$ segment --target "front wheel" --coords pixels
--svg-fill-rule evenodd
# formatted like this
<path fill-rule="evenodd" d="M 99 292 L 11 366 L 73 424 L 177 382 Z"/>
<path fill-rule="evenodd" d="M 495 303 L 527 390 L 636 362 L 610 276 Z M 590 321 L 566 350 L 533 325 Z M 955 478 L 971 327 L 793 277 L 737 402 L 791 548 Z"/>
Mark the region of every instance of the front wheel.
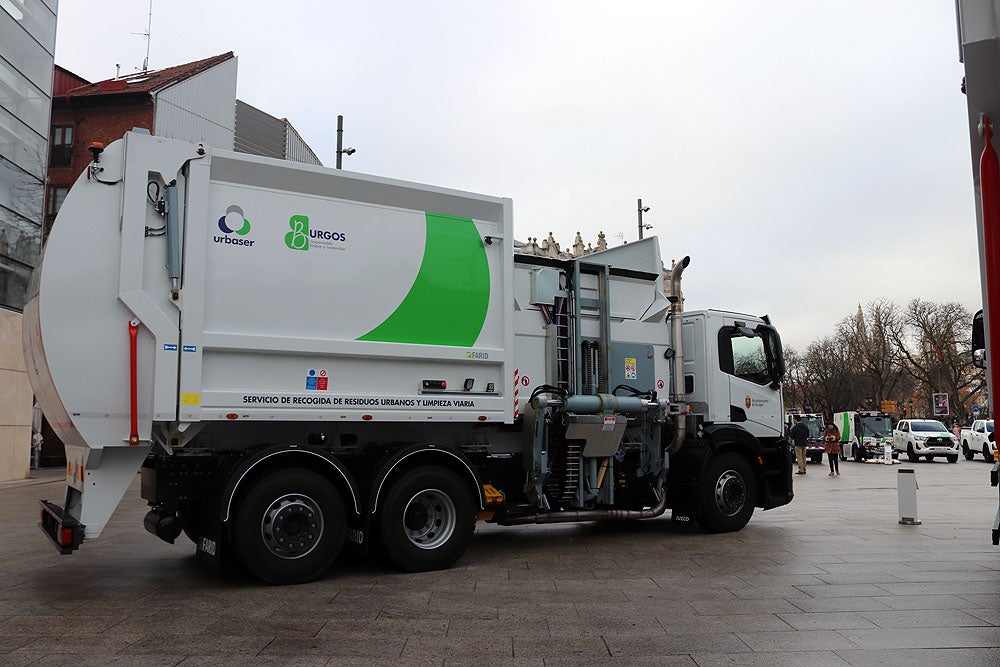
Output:
<path fill-rule="evenodd" d="M 821 453 L 813 454 L 809 457 L 811 461 L 816 464 L 822 463 L 823 455 L 822 451 Z"/>
<path fill-rule="evenodd" d="M 970 450 L 967 443 L 963 441 L 962 450 L 963 454 L 966 460 L 971 461 L 974 457 L 976 453 Z"/>
<path fill-rule="evenodd" d="M 700 526 L 708 532 L 729 532 L 742 529 L 749 521 L 753 513 L 756 500 L 757 482 L 749 463 L 741 456 L 732 452 L 720 454 L 712 460 L 699 487 L 700 503 L 701 508 L 697 520 Z"/>
<path fill-rule="evenodd" d="M 865 460 L 864 451 L 860 444 L 854 447 L 853 456 L 854 461 L 860 463 Z"/>
<path fill-rule="evenodd" d="M 932 455 L 925 455 L 924 457 L 926 461 L 931 462 L 934 460 L 934 456 Z"/>
<path fill-rule="evenodd" d="M 948 463 L 957 463 L 959 458 L 957 454 L 953 455 L 947 456 L 947 459 Z"/>
<path fill-rule="evenodd" d="M 991 453 L 990 448 L 988 444 L 984 443 L 983 447 L 983 451 L 984 459 L 988 462 L 993 462 L 994 458 L 993 454 Z"/>
<path fill-rule="evenodd" d="M 914 452 L 913 448 L 912 443 L 907 445 L 907 457 L 910 462 L 916 462 L 919 460 L 919 456 Z"/>
<path fill-rule="evenodd" d="M 340 552 L 346 536 L 345 508 L 339 493 L 328 479 L 310 470 L 291 468 L 272 472 L 254 483 L 238 506 L 234 529 L 234 540 L 237 553 L 248 568 L 261 579 L 274 584 L 304 583 L 316 579 L 328 569 Z"/>
<path fill-rule="evenodd" d="M 453 472 L 444 468 L 428 466 L 415 469 L 402 476 L 388 491 L 378 520 L 383 547 L 389 558 L 400 568 L 410 573 L 447 568 L 460 558 L 471 542 L 475 525 L 475 511 L 469 487 Z"/>

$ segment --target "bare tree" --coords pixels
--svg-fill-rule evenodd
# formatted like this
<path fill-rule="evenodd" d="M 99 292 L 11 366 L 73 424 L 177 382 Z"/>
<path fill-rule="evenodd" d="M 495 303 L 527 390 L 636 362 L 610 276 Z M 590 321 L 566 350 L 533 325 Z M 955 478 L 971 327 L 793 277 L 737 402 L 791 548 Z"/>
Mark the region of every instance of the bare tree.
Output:
<path fill-rule="evenodd" d="M 911 300 L 902 315 L 903 329 L 892 334 L 893 345 L 904 361 L 903 368 L 918 382 L 918 392 L 924 400 L 922 413 L 930 414 L 931 397 L 935 393 L 948 393 L 953 414 L 964 417 L 974 400 L 973 391 L 978 388 L 976 370 L 972 364 L 971 343 L 971 313 L 957 302 L 935 303 L 918 299 Z"/>
<path fill-rule="evenodd" d="M 886 300 L 878 300 L 867 303 L 864 308 L 859 304 L 856 315 L 846 317 L 838 324 L 837 335 L 846 346 L 853 367 L 857 376 L 858 392 L 851 404 L 861 404 L 871 398 L 875 408 L 880 407 L 881 401 L 894 398 L 904 372 L 901 362 L 901 354 L 892 341 L 900 338 L 903 325 L 901 313 L 896 303 Z"/>

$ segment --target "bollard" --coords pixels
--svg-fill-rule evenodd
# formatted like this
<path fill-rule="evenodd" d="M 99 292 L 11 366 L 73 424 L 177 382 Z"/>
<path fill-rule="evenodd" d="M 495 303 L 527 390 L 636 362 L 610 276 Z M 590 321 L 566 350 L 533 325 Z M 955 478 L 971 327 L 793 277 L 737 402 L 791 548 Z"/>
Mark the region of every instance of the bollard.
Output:
<path fill-rule="evenodd" d="M 893 448 L 892 443 L 888 441 L 884 441 L 883 454 L 884 458 L 883 463 L 886 465 L 893 465 L 893 460 L 892 456 Z"/>
<path fill-rule="evenodd" d="M 920 525 L 921 521 L 917 517 L 917 497 L 916 492 L 918 488 L 914 470 L 912 469 L 902 469 L 898 470 L 897 483 L 898 505 L 900 519 L 898 524 L 911 525 Z"/>

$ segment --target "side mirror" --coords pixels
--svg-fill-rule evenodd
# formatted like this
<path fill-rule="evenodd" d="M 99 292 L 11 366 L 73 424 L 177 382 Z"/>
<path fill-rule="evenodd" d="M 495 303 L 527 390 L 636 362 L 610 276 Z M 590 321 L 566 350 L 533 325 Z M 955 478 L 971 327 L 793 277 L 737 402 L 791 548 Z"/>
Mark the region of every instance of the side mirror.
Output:
<path fill-rule="evenodd" d="M 972 323 L 972 346 L 973 350 L 986 349 L 985 340 L 983 316 L 983 310 L 981 309 L 974 315 Z"/>
<path fill-rule="evenodd" d="M 986 349 L 975 349 L 973 352 L 973 365 L 978 368 L 986 368 Z"/>

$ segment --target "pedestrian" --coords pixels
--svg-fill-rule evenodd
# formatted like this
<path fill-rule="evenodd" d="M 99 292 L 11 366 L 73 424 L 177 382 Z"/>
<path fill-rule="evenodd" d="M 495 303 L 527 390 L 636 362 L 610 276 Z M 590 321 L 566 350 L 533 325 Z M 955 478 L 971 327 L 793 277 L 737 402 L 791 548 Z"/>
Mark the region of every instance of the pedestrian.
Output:
<path fill-rule="evenodd" d="M 794 423 L 789 433 L 794 446 L 796 461 L 798 469 L 796 474 L 806 474 L 806 454 L 809 432 L 808 428 L 801 420 L 801 416 L 796 414 L 793 418 Z"/>
<path fill-rule="evenodd" d="M 827 455 L 829 461 L 830 471 L 829 476 L 839 476 L 839 458 L 841 450 L 841 435 L 836 425 L 831 422 L 826 427 L 824 434 L 824 449 Z"/>

